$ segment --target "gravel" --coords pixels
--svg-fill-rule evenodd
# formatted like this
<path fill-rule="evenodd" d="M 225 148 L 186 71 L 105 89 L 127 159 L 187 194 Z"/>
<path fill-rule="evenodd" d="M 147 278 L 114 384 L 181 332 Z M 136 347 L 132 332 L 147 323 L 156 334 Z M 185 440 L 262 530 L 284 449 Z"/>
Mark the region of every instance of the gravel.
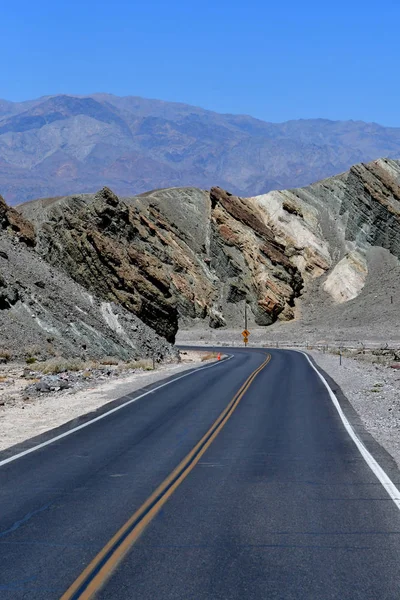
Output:
<path fill-rule="evenodd" d="M 156 369 L 149 371 L 138 369 L 120 370 L 111 366 L 100 369 L 92 369 L 90 373 L 76 372 L 67 372 L 56 375 L 42 375 L 21 365 L 0 365 L 0 451 L 45 432 L 92 411 L 110 402 L 168 377 L 195 367 L 203 366 L 205 360 L 209 363 L 215 360 L 209 353 L 199 352 L 182 352 L 182 362 L 178 363 L 156 365 Z"/>

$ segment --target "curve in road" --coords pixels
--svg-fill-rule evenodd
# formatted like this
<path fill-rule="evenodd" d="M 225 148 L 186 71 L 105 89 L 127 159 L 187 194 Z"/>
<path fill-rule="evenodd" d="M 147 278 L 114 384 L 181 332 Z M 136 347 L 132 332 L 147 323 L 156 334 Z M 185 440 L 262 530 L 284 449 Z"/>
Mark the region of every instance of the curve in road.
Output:
<path fill-rule="evenodd" d="M 0 566 L 1 598 L 44 600 L 60 598 L 111 539 L 203 439 L 202 454 L 154 517 L 95 596 L 101 599 L 242 599 L 373 599 L 398 600 L 400 593 L 398 559 L 400 552 L 400 513 L 390 496 L 365 461 L 346 428 L 324 382 L 303 354 L 282 350 L 272 350 L 269 366 L 260 370 L 265 360 L 264 349 L 231 350 L 233 358 L 213 368 L 200 370 L 151 393 L 95 422 L 0 467 Z M 209 444 L 211 438 L 223 421 L 223 426 Z"/>

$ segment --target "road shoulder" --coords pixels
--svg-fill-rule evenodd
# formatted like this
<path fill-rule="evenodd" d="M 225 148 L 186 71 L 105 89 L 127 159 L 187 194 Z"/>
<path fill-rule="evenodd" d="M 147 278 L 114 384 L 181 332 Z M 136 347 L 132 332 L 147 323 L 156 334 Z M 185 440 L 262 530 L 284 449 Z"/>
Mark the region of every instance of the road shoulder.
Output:
<path fill-rule="evenodd" d="M 47 395 L 33 404 L 18 404 L 2 411 L 0 418 L 0 461 L 25 451 L 79 426 L 167 382 L 205 366 L 213 364 L 216 360 L 212 359 L 203 362 L 201 361 L 184 364 L 174 364 L 164 365 L 155 371 L 147 372 L 139 372 L 119 380 L 109 381 L 94 388 L 82 390 L 69 395 L 55 394 Z"/>
<path fill-rule="evenodd" d="M 400 483 L 400 422 L 399 418 L 400 406 L 398 399 L 399 383 L 399 374 L 392 373 L 385 367 L 378 368 L 360 363 L 353 359 L 345 358 L 340 366 L 337 356 L 329 355 L 316 351 L 306 351 L 309 357 L 314 365 L 325 379 L 338 400 L 343 411 L 357 435 L 368 450 L 395 483 Z M 382 392 L 372 392 L 373 386 L 383 381 Z"/>

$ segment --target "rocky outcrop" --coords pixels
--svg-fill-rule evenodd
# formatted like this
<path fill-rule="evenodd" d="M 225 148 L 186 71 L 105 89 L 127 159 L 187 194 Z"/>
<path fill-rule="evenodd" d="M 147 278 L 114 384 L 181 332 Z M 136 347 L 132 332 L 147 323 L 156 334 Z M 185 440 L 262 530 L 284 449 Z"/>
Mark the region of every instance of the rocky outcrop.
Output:
<path fill-rule="evenodd" d="M 0 196 L 0 229 L 9 229 L 24 243 L 29 246 L 35 246 L 35 234 L 33 225 L 27 220 L 16 210 L 8 206 L 2 196 Z"/>
<path fill-rule="evenodd" d="M 210 267 L 214 270 L 219 280 L 220 311 L 224 315 L 224 306 L 246 300 L 251 306 L 256 323 L 260 325 L 270 324 L 283 312 L 285 318 L 291 318 L 295 297 L 299 295 L 303 284 L 302 275 L 286 253 L 286 244 L 278 242 L 263 212 L 253 203 L 230 194 L 218 188 L 212 188 L 210 195 L 212 209 L 211 220 L 212 231 Z"/>
<path fill-rule="evenodd" d="M 372 246 L 381 246 L 400 258 L 400 165 L 397 161 L 381 160 L 373 163 L 357 165 L 348 172 L 304 188 L 274 192 L 250 198 L 240 198 L 216 186 L 207 192 L 194 188 L 171 188 L 122 199 L 106 188 L 93 195 L 79 195 L 29 203 L 21 207 L 22 214 L 35 225 L 37 236 L 37 251 L 52 265 L 62 270 L 93 294 L 134 314 L 169 341 L 173 341 L 179 325 L 185 327 L 203 323 L 213 328 L 242 326 L 245 303 L 249 306 L 249 324 L 268 325 L 279 319 L 289 320 L 296 316 L 303 296 L 309 289 L 320 290 L 324 302 L 340 303 L 355 298 L 363 288 L 368 272 L 366 253 Z"/>
<path fill-rule="evenodd" d="M 33 242 L 33 227 L 20 214 L 10 210 L 3 202 L 0 232 L 0 362 L 9 359 L 28 359 L 31 363 L 38 359 L 62 355 L 90 359 L 110 356 L 128 359 L 149 356 L 157 359 L 176 354 L 172 346 L 134 315 L 119 304 L 99 297 L 74 281 L 66 274 L 61 272 L 43 260 L 33 248 L 29 247 Z"/>
<path fill-rule="evenodd" d="M 352 260 L 352 270 L 359 281 L 353 293 L 346 292 L 347 283 L 341 276 L 342 286 L 337 279 L 333 296 L 337 302 L 341 295 L 343 302 L 360 292 L 367 275 L 367 268 L 362 258 L 371 247 L 378 246 L 390 251 L 395 257 L 400 258 L 400 161 L 381 159 L 367 164 L 354 165 L 347 173 L 316 183 L 308 187 L 288 192 L 294 197 L 316 209 L 322 236 L 328 242 L 333 262 L 333 266 L 350 254 L 357 253 L 357 260 Z"/>
<path fill-rule="evenodd" d="M 163 190 L 120 201 L 109 189 L 105 188 L 96 194 L 70 197 L 49 202 L 29 203 L 23 210 L 36 224 L 38 235 L 38 251 L 53 265 L 65 271 L 76 281 L 104 299 L 118 303 L 139 317 L 161 335 L 172 341 L 178 328 L 178 319 L 184 325 L 205 320 L 212 327 L 221 327 L 232 321 L 242 323 L 245 300 L 250 304 L 255 322 L 261 325 L 270 324 L 279 317 L 286 319 L 293 317 L 294 300 L 302 291 L 303 275 L 293 259 L 293 247 L 277 239 L 268 222 L 266 213 L 251 200 L 238 198 L 218 188 L 213 188 L 210 193 L 190 188 Z M 312 270 L 310 258 L 303 251 L 305 264 Z"/>
<path fill-rule="evenodd" d="M 323 284 L 323 289 L 332 297 L 335 302 L 339 303 L 346 302 L 358 296 L 364 286 L 368 272 L 366 259 L 361 253 L 354 251 L 349 253 L 337 263 L 331 272 L 325 280 Z"/>

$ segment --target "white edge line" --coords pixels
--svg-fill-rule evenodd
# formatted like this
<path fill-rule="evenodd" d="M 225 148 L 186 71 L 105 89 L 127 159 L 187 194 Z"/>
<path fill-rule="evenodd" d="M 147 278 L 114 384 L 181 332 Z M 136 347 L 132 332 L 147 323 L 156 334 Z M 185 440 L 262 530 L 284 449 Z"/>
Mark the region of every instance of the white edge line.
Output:
<path fill-rule="evenodd" d="M 314 369 L 328 391 L 330 397 L 340 417 L 347 432 L 357 447 L 360 453 L 369 467 L 380 482 L 400 511 L 400 491 L 392 481 L 388 475 L 378 463 L 359 438 L 352 427 L 349 421 L 345 415 L 336 396 L 325 379 L 314 365 L 306 353 L 298 350 L 293 351 L 303 354 L 307 359 L 312 368 Z"/>
<path fill-rule="evenodd" d="M 0 462 L 0 467 L 25 456 L 37 450 L 47 446 L 68 436 L 100 420 L 105 418 L 142 398 L 183 378 L 194 374 L 202 370 L 208 369 L 224 363 L 228 360 L 232 359 L 234 355 L 230 355 L 228 358 L 222 361 L 217 361 L 213 364 L 198 368 L 190 372 L 175 378 L 152 389 L 106 412 L 101 415 L 44 442 L 26 450 L 1 461 Z"/>

